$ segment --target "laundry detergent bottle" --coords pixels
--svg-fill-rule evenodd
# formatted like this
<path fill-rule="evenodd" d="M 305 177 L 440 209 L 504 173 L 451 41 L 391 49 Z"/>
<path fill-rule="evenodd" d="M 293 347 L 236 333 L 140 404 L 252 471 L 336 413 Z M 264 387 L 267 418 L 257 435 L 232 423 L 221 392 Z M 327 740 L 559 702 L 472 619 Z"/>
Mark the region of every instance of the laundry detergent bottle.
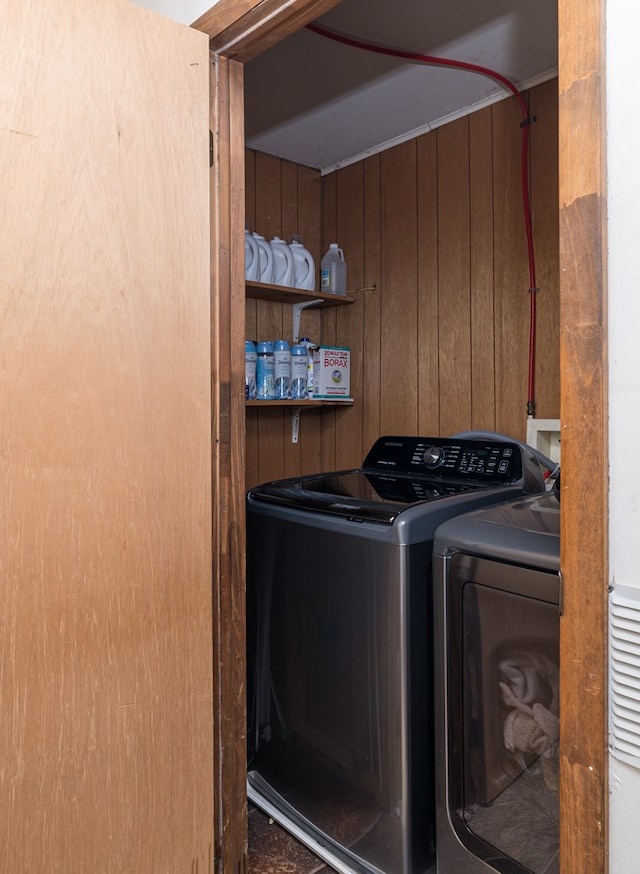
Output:
<path fill-rule="evenodd" d="M 297 289 L 315 291 L 315 266 L 313 258 L 309 250 L 305 248 L 304 244 L 299 236 L 294 236 L 290 244 L 290 248 L 292 253 L 294 268 L 294 284 Z"/>

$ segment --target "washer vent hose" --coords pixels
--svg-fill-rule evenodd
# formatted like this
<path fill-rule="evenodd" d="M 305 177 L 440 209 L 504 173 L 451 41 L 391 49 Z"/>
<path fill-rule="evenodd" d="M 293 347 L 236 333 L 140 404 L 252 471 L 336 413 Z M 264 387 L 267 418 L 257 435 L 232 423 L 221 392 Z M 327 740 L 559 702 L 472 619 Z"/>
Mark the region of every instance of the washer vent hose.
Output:
<path fill-rule="evenodd" d="M 454 438 L 465 439 L 491 439 L 506 442 L 510 442 L 515 443 L 525 450 L 528 450 L 546 471 L 545 479 L 554 477 L 560 472 L 560 465 L 546 456 L 536 448 L 524 442 L 506 435 L 497 432 L 476 430 L 460 432 L 449 436 Z"/>

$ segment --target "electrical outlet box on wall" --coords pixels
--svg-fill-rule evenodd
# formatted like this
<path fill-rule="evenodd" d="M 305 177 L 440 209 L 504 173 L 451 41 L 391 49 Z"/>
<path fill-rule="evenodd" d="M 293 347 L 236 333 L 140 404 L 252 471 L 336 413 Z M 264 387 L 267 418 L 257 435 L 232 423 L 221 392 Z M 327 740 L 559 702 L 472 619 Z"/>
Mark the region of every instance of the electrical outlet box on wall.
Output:
<path fill-rule="evenodd" d="M 545 419 L 529 418 L 527 421 L 527 434 L 526 443 L 535 448 L 553 461 L 559 464 L 561 455 L 560 438 L 560 419 Z"/>

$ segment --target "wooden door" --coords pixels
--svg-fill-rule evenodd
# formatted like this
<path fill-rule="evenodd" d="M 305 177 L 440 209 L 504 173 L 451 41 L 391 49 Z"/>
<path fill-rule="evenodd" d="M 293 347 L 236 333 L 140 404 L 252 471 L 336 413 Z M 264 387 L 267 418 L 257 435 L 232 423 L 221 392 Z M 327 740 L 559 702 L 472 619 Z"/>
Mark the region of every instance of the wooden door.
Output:
<path fill-rule="evenodd" d="M 89 4 L 82 0 L 4 0 L 0 8 L 0 177 L 0 325 L 0 871 L 9 872 L 172 874 L 211 870 L 213 853 L 211 400 L 210 381 L 208 51 L 206 36 L 122 0 Z"/>

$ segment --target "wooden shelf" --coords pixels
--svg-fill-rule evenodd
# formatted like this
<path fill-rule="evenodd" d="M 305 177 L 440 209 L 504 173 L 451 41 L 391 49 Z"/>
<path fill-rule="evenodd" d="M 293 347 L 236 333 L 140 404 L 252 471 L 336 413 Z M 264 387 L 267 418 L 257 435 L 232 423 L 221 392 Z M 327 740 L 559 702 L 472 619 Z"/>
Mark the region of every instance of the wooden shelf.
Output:
<path fill-rule="evenodd" d="M 343 405 L 348 406 L 354 404 L 354 398 L 337 398 L 333 399 L 283 400 L 246 400 L 244 404 L 248 407 L 268 408 L 271 407 L 291 407 L 306 408 L 336 405 Z"/>
<path fill-rule="evenodd" d="M 346 295 L 329 294 L 246 280 L 246 298 L 293 305 L 293 331 L 294 343 L 298 340 L 301 312 L 308 308 L 334 307 L 354 303 L 354 298 Z M 314 398 L 305 400 L 245 400 L 246 408 L 264 409 L 278 407 L 291 409 L 292 423 L 292 443 L 298 443 L 298 437 L 301 411 L 305 409 L 326 407 L 351 406 L 355 403 L 353 398 L 319 399 Z"/>
<path fill-rule="evenodd" d="M 246 281 L 246 297 L 248 298 L 288 304 L 305 303 L 319 307 L 333 307 L 354 303 L 354 298 L 346 295 L 329 294 L 252 281 Z"/>

